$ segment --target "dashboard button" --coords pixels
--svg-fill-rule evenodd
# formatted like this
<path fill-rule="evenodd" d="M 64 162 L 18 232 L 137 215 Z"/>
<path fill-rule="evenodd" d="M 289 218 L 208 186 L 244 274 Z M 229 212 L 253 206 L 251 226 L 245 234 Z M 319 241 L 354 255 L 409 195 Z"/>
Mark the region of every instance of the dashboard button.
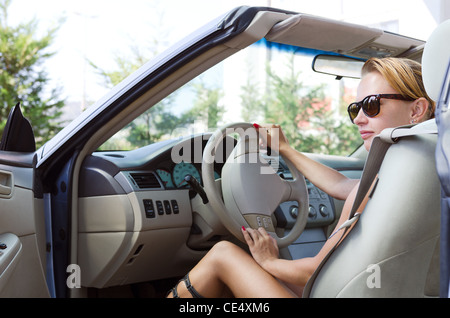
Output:
<path fill-rule="evenodd" d="M 148 199 L 144 200 L 143 200 L 145 212 L 147 218 L 154 218 L 155 216 L 155 212 L 153 202 L 152 200 L 146 200 Z"/>
<path fill-rule="evenodd" d="M 328 210 L 327 206 L 326 206 L 322 204 L 321 204 L 319 208 L 319 211 L 322 217 L 327 217 L 329 213 Z"/>
<path fill-rule="evenodd" d="M 172 208 L 174 214 L 178 214 L 179 212 L 179 208 L 178 204 L 176 200 L 171 200 Z"/>
<path fill-rule="evenodd" d="M 161 201 L 157 200 L 156 203 L 157 211 L 159 215 L 163 215 L 164 214 L 164 210 L 163 205 Z"/>
<path fill-rule="evenodd" d="M 317 213 L 316 209 L 312 206 L 310 204 L 309 208 L 308 217 L 311 219 L 315 219 L 317 217 Z"/>
<path fill-rule="evenodd" d="M 165 200 L 163 201 L 165 213 L 168 214 L 172 214 L 172 211 L 170 203 L 168 200 Z"/>
<path fill-rule="evenodd" d="M 293 206 L 290 207 L 289 212 L 291 216 L 295 219 L 298 217 L 298 207 L 293 205 Z"/>

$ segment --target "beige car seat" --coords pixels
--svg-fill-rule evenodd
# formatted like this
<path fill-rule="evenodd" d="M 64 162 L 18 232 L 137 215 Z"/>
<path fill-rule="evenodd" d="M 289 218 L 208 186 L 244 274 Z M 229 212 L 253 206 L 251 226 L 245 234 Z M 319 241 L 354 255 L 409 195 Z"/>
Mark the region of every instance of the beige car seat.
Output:
<path fill-rule="evenodd" d="M 378 182 L 365 209 L 354 228 L 328 259 L 305 288 L 305 297 L 439 297 L 439 247 L 440 225 L 440 185 L 435 166 L 435 152 L 437 135 L 432 133 L 414 135 L 400 138 L 397 142 L 389 147 L 378 174 Z M 449 53 L 442 54 L 443 42 L 448 49 L 449 29 L 447 22 L 436 29 L 426 45 L 423 62 L 424 83 L 431 97 L 435 99 L 441 87 L 445 68 L 448 62 Z M 411 132 L 431 125 L 431 130 L 435 130 L 435 121 L 431 120 L 411 128 Z"/>

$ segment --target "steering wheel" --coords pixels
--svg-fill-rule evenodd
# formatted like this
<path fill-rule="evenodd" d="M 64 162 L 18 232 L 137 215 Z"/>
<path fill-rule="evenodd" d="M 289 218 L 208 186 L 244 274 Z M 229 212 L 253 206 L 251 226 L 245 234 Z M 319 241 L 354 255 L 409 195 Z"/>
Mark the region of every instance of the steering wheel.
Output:
<path fill-rule="evenodd" d="M 293 181 L 282 179 L 268 162 L 260 155 L 259 138 L 257 130 L 249 123 L 235 123 L 222 127 L 215 131 L 208 141 L 204 150 L 202 165 L 202 177 L 208 199 L 212 207 L 227 230 L 240 240 L 246 242 L 241 231 L 242 226 L 254 228 L 264 227 L 268 233 L 275 238 L 279 247 L 286 247 L 295 241 L 303 231 L 306 224 L 309 206 L 307 189 L 304 176 L 296 169 L 290 161 L 284 158 L 293 177 Z M 272 220 L 272 216 L 276 209 L 281 203 L 288 201 L 297 201 L 299 206 L 299 212 L 294 225 L 287 235 L 280 237 L 275 233 L 275 227 Z M 214 162 L 216 158 L 216 152 L 223 139 L 231 133 L 239 135 L 239 140 L 232 150 L 223 167 L 221 181 L 216 181 L 214 175 Z"/>

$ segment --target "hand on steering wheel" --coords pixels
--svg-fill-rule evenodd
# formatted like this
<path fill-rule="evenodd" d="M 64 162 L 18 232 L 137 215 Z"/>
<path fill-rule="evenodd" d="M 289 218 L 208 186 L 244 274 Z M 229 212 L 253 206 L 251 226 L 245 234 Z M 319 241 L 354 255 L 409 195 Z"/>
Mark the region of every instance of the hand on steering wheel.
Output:
<path fill-rule="evenodd" d="M 260 125 L 255 123 L 253 125 L 258 132 L 260 137 L 265 144 L 264 147 L 268 147 L 275 151 L 279 152 L 280 148 L 288 146 L 289 142 L 284 134 L 280 125 L 272 124 L 264 124 Z"/>
<path fill-rule="evenodd" d="M 300 236 L 306 224 L 309 205 L 308 200 L 308 193 L 304 176 L 285 158 L 294 180 L 286 180 L 279 177 L 270 165 L 261 155 L 259 151 L 259 136 L 254 126 L 248 123 L 236 123 L 219 128 L 210 138 L 204 150 L 202 168 L 202 177 L 208 198 L 213 209 L 217 214 L 224 225 L 233 235 L 241 240 L 245 241 L 241 228 L 256 228 L 262 227 L 274 237 L 279 247 L 288 246 Z M 276 234 L 272 216 L 278 206 L 285 201 L 298 201 L 299 213 L 293 228 L 285 236 L 280 237 Z M 217 186 L 214 176 L 214 164 L 216 149 L 224 137 L 231 133 L 238 133 L 241 138 L 229 156 L 222 170 L 221 189 Z"/>
<path fill-rule="evenodd" d="M 245 240 L 254 259 L 260 266 L 264 268 L 264 262 L 279 258 L 279 251 L 276 240 L 270 235 L 267 232 L 263 227 L 257 228 L 259 229 L 254 229 L 242 227 L 242 232 Z"/>

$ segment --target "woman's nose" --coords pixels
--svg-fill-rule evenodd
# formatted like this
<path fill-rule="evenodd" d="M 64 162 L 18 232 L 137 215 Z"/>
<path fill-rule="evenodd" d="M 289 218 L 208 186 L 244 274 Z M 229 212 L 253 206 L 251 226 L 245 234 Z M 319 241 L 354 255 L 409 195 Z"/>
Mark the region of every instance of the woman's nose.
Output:
<path fill-rule="evenodd" d="M 362 109 L 363 108 L 361 108 L 358 113 L 358 115 L 354 118 L 353 123 L 357 125 L 363 124 L 367 122 L 367 115 L 366 117 Z"/>

